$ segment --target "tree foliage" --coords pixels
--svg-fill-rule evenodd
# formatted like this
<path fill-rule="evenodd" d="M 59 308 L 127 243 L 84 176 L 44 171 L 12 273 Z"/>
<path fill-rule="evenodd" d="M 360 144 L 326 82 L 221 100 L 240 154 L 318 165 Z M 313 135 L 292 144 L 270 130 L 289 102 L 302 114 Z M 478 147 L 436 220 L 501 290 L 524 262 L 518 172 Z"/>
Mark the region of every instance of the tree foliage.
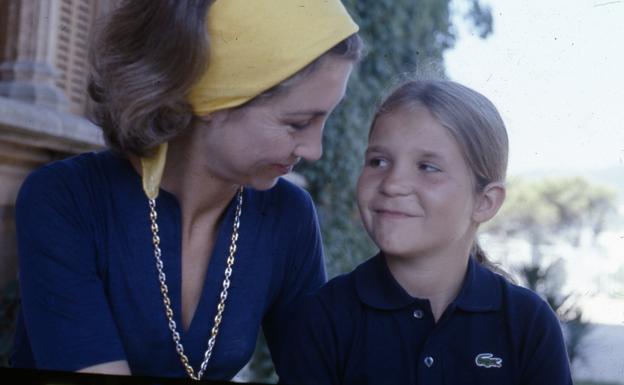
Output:
<path fill-rule="evenodd" d="M 594 238 L 602 232 L 612 213 L 616 211 L 616 194 L 608 188 L 593 184 L 582 178 L 552 178 L 531 182 L 519 179 L 509 182 L 507 199 L 501 211 L 493 221 L 487 225 L 484 232 L 505 242 L 511 239 L 522 239 L 528 243 L 531 254 L 531 262 L 519 267 L 519 273 L 524 285 L 540 294 L 557 313 L 561 321 L 566 325 L 565 334 L 568 353 L 571 362 L 582 357 L 582 340 L 589 331 L 589 324 L 584 320 L 582 312 L 578 304 L 578 293 L 566 292 L 562 289 L 565 282 L 565 258 L 557 254 L 551 246 L 564 243 L 578 248 L 582 236 L 589 234 Z"/>
<path fill-rule="evenodd" d="M 505 203 L 497 217 L 487 226 L 487 231 L 500 237 L 513 237 L 525 239 L 531 245 L 534 262 L 539 262 L 543 257 L 543 247 L 562 240 L 577 246 L 584 232 L 589 231 L 595 237 L 603 231 L 611 213 L 616 212 L 616 194 L 606 187 L 595 185 L 580 176 L 570 178 L 553 178 L 532 182 L 517 179 L 510 182 Z"/>

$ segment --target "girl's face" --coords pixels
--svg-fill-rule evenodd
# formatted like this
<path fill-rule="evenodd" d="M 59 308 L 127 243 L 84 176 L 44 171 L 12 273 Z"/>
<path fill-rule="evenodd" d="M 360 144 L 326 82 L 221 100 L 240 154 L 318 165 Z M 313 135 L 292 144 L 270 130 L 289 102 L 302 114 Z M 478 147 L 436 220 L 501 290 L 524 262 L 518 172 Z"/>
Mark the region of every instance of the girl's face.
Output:
<path fill-rule="evenodd" d="M 196 127 L 194 150 L 200 153 L 200 159 L 208 173 L 224 181 L 247 186 L 262 190 L 272 187 L 280 176 L 288 173 L 301 158 L 311 161 L 318 160 L 322 153 L 322 133 L 327 118 L 344 96 L 348 78 L 354 64 L 343 59 L 327 58 L 313 72 L 286 91 L 265 102 L 252 104 L 242 109 L 233 111 L 222 111 L 212 114 L 210 123 Z"/>
<path fill-rule="evenodd" d="M 425 107 L 419 105 L 412 107 L 403 107 L 380 116 L 374 125 L 365 156 L 365 163 L 357 185 L 358 204 L 364 225 L 372 239 L 386 255 L 402 258 L 448 256 L 459 253 L 465 253 L 472 243 L 477 227 L 473 217 L 477 198 L 472 173 L 465 161 L 458 144 L 448 131 L 437 121 Z"/>

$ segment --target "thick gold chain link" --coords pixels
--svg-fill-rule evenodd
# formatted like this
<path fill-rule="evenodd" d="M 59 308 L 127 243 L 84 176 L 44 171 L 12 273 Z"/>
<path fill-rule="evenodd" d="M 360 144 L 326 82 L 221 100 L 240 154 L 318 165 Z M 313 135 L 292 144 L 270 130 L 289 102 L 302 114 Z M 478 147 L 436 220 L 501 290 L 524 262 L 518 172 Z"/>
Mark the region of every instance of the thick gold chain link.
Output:
<path fill-rule="evenodd" d="M 153 246 L 156 263 L 165 312 L 176 350 L 187 373 L 194 380 L 200 380 L 206 369 L 214 347 L 221 323 L 230 284 L 230 278 L 235 260 L 235 253 L 237 249 L 238 231 L 240 224 L 240 217 L 242 210 L 243 196 L 243 189 L 241 186 L 236 195 L 237 203 L 228 257 L 226 263 L 227 265 L 224 273 L 223 288 L 220 294 L 220 300 L 217 307 L 217 312 L 214 318 L 214 324 L 211 330 L 211 335 L 208 341 L 208 346 L 199 370 L 197 375 L 189 362 L 180 339 L 176 323 L 173 318 L 173 312 L 166 282 L 166 278 L 163 268 L 163 263 L 161 258 L 160 239 L 158 235 L 157 215 L 155 199 L 149 199 L 150 216 Z"/>

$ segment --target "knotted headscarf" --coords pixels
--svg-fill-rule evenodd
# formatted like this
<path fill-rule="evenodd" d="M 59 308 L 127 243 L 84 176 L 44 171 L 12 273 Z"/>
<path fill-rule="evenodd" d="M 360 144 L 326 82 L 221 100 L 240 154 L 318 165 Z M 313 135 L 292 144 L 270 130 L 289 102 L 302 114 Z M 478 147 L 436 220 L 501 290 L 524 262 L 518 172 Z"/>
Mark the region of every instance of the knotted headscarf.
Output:
<path fill-rule="evenodd" d="M 235 107 L 243 104 L 295 74 L 341 41 L 358 31 L 358 27 L 339 0 L 216 0 L 209 9 L 207 17 L 207 28 L 210 41 L 209 64 L 205 73 L 189 92 L 188 99 L 196 115 L 203 116 L 219 110 Z M 167 143 L 162 143 L 151 157 L 141 159 L 144 191 L 150 199 L 156 199 L 166 160 Z"/>

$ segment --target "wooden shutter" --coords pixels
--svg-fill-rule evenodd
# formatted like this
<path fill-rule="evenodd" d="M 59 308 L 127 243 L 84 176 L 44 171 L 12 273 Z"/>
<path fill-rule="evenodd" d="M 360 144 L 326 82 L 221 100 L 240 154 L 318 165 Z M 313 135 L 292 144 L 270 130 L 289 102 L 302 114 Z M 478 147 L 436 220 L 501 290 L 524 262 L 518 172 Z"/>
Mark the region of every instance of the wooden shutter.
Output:
<path fill-rule="evenodd" d="M 57 33 L 56 60 L 56 66 L 59 72 L 57 83 L 58 87 L 64 91 L 69 102 L 69 111 L 78 115 L 85 115 L 88 97 L 86 92 L 88 71 L 88 52 L 90 39 L 97 13 L 97 0 L 56 0 L 60 1 L 59 20 Z"/>

